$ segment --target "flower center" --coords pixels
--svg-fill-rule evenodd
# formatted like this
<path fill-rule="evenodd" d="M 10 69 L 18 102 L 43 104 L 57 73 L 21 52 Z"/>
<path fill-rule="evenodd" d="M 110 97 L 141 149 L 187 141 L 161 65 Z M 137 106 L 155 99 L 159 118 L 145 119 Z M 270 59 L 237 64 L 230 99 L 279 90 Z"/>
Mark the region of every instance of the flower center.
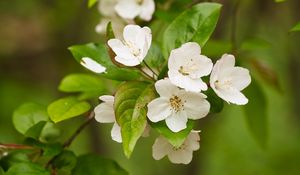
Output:
<path fill-rule="evenodd" d="M 179 97 L 174 95 L 173 97 L 169 99 L 170 104 L 172 108 L 176 113 L 182 110 L 183 106 L 184 108 L 184 104 L 183 102 Z"/>
<path fill-rule="evenodd" d="M 215 81 L 215 87 L 218 89 L 222 89 L 220 88 L 226 89 L 232 86 L 232 81 L 228 79 L 229 80 L 222 81 L 218 81 L 220 80 Z"/>
<path fill-rule="evenodd" d="M 179 68 L 178 72 L 185 76 L 188 76 L 189 74 L 187 70 L 185 70 L 183 66 L 180 66 L 180 70 Z"/>
<path fill-rule="evenodd" d="M 172 150 L 175 151 L 184 150 L 187 146 L 184 142 L 181 146 L 177 147 L 173 147 Z"/>
<path fill-rule="evenodd" d="M 139 5 L 143 5 L 142 4 L 144 0 L 136 0 L 136 1 Z"/>
<path fill-rule="evenodd" d="M 130 42 L 124 41 L 123 43 L 129 48 L 131 53 L 136 57 L 138 57 L 141 53 L 141 49 L 135 47 L 134 44 L 133 44 Z"/>
<path fill-rule="evenodd" d="M 187 65 L 181 66 L 180 65 L 178 72 L 182 74 L 184 76 L 188 76 L 192 73 L 197 71 L 199 68 L 199 64 L 196 63 L 193 59 L 189 59 L 187 63 L 185 64 Z"/>

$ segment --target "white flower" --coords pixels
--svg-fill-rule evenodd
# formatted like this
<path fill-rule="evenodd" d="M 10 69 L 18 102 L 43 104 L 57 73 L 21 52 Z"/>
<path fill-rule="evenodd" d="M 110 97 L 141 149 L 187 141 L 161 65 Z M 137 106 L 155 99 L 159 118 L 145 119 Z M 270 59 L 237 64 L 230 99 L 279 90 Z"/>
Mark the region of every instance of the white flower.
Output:
<path fill-rule="evenodd" d="M 151 45 L 152 38 L 151 29 L 147 27 L 145 27 L 141 28 L 140 26 L 136 25 L 128 25 L 124 28 L 123 35 L 124 40 L 114 39 L 109 39 L 108 44 L 115 53 L 116 55 L 115 60 L 120 63 L 127 66 L 134 66 L 138 65 L 143 61 L 146 56 Z"/>
<path fill-rule="evenodd" d="M 239 105 L 244 105 L 248 103 L 248 100 L 240 91 L 247 87 L 251 82 L 251 77 L 248 70 L 244 68 L 240 67 L 234 67 L 235 63 L 235 57 L 232 55 L 224 54 L 221 59 L 216 62 L 212 71 L 210 78 L 210 85 L 218 96 L 229 103 L 233 103 Z"/>
<path fill-rule="evenodd" d="M 154 144 L 152 148 L 152 153 L 153 157 L 155 160 L 159 160 L 163 158 L 163 157 L 167 155 L 169 159 L 172 163 L 179 164 L 189 164 L 192 160 L 193 155 L 193 151 L 199 150 L 200 146 L 200 137 L 197 131 L 192 131 L 188 136 L 183 144 L 179 147 L 173 147 L 165 138 L 161 136 L 156 139 Z"/>
<path fill-rule="evenodd" d="M 83 57 L 81 60 L 80 64 L 91 71 L 92 71 L 96 73 L 102 73 L 106 71 L 106 68 L 92 59 L 88 57 Z"/>
<path fill-rule="evenodd" d="M 115 9 L 118 15 L 125 19 L 131 19 L 131 20 L 138 16 L 142 19 L 146 21 L 150 21 L 155 10 L 155 5 L 154 0 L 119 0 L 119 1 L 115 7 Z"/>
<path fill-rule="evenodd" d="M 98 4 L 98 11 L 104 16 L 108 17 L 112 17 L 116 16 L 115 7 L 118 2 L 118 0 L 100 0 L 100 2 Z"/>
<path fill-rule="evenodd" d="M 148 111 L 147 115 L 150 121 L 154 122 L 158 122 L 164 120 L 165 120 L 167 125 L 170 130 L 174 132 L 178 132 L 186 128 L 186 124 L 189 119 L 196 120 L 204 117 L 208 114 L 210 107 L 209 102 L 205 98 L 207 97 L 201 93 L 190 92 L 180 89 L 172 84 L 169 79 L 160 80 L 155 83 L 155 87 L 160 97 L 155 99 L 148 104 Z"/>
<path fill-rule="evenodd" d="M 98 98 L 104 102 L 100 104 L 94 109 L 95 115 L 96 122 L 97 121 L 101 123 L 114 123 L 113 127 L 111 131 L 111 136 L 114 141 L 121 143 L 122 141 L 121 133 L 121 129 L 119 125 L 117 123 L 115 117 L 113 106 L 114 102 L 114 98 L 113 96 L 106 95 L 102 96 L 101 96 Z"/>
<path fill-rule="evenodd" d="M 169 69 L 168 74 L 170 81 L 175 85 L 179 87 L 183 88 L 188 91 L 196 92 L 200 92 L 202 90 L 207 90 L 207 86 L 205 82 L 202 81 L 201 77 L 209 75 L 212 69 L 213 65 L 212 61 L 204 55 L 200 55 L 201 51 L 200 47 L 197 43 L 193 42 L 188 43 L 184 44 L 179 48 L 172 50 L 169 58 L 168 65 Z"/>

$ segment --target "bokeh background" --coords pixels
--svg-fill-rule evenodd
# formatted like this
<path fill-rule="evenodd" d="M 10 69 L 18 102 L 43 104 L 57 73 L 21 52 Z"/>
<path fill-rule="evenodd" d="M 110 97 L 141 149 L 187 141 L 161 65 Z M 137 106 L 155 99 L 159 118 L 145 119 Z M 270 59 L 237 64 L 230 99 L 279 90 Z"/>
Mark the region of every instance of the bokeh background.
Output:
<path fill-rule="evenodd" d="M 263 149 L 250 134 L 241 106 L 226 105 L 223 111 L 219 114 L 209 116 L 199 122 L 199 127 L 201 131 L 201 150 L 194 153 L 194 161 L 189 165 L 172 165 L 166 158 L 160 161 L 153 160 L 151 153 L 151 147 L 155 138 L 140 139 L 131 159 L 126 159 L 122 152 L 122 146 L 110 140 L 110 128 L 113 126 L 94 123 L 81 134 L 71 147 L 77 155 L 92 152 L 114 159 L 133 175 L 158 175 L 162 174 L 185 175 L 268 175 L 299 175 L 300 155 L 300 41 L 300 33 L 289 33 L 290 28 L 300 20 L 300 0 L 287 0 L 281 3 L 276 3 L 272 0 L 241 0 L 239 6 L 236 17 L 236 38 L 239 46 L 252 48 L 247 55 L 255 58 L 266 65 L 263 69 L 270 71 L 273 78 L 271 83 L 262 80 L 258 80 L 267 99 L 267 127 L 268 133 L 267 146 Z M 54 100 L 64 95 L 57 90 L 60 80 L 69 73 L 88 72 L 79 65 L 73 59 L 67 48 L 72 45 L 103 41 L 103 37 L 95 32 L 95 28 L 101 17 L 96 6 L 90 9 L 87 8 L 87 1 L 81 0 L 0 0 L 0 7 L 0 143 L 21 143 L 23 138 L 14 128 L 12 122 L 12 114 L 14 109 L 24 102 L 32 101 L 47 105 Z M 219 23 L 212 39 L 225 42 L 223 48 L 230 39 L 230 34 L 232 30 L 232 19 L 235 2 L 234 0 L 216 0 L 224 5 Z M 83 120 L 81 117 L 63 123 L 64 129 L 63 135 L 67 137 L 74 131 Z M 175 6 L 170 8 L 170 14 L 176 14 L 183 10 L 179 3 L 189 3 L 193 0 L 175 0 Z M 215 59 L 221 56 L 218 52 L 218 47 L 203 49 Z M 243 43 L 253 38 L 259 42 L 255 42 L 256 48 Z M 157 3 L 165 3 L 161 0 Z M 164 15 L 160 13 L 156 17 Z M 256 101 L 250 97 L 250 101 Z"/>

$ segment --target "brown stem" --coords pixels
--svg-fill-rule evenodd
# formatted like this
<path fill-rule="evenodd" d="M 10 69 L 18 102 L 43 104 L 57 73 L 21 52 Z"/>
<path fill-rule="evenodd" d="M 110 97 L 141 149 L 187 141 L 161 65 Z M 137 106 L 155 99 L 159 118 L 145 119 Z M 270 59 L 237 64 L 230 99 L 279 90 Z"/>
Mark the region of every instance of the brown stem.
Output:
<path fill-rule="evenodd" d="M 79 127 L 69 139 L 65 142 L 63 146 L 65 147 L 63 148 L 69 147 L 75 139 L 83 130 L 87 125 L 88 127 L 88 123 L 89 125 L 94 118 L 95 114 L 93 111 L 91 112 L 90 113 L 87 120 Z"/>
<path fill-rule="evenodd" d="M 34 149 L 34 147 L 29 146 L 25 145 L 15 144 L 0 144 L 0 149 L 6 149 L 15 150 Z"/>

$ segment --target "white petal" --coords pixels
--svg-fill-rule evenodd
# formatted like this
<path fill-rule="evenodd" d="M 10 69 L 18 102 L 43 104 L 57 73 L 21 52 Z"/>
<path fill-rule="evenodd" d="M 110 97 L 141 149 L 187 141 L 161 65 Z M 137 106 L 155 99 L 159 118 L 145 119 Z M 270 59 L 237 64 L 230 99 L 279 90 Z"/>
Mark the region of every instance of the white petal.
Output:
<path fill-rule="evenodd" d="M 106 71 L 106 68 L 100 64 L 88 57 L 83 57 L 81 60 L 80 64 L 86 68 L 96 73 L 102 73 Z"/>
<path fill-rule="evenodd" d="M 166 119 L 166 123 L 169 129 L 174 132 L 178 132 L 186 128 L 187 126 L 187 120 L 188 122 L 187 116 L 185 112 L 177 112 L 179 113 L 174 113 Z"/>
<path fill-rule="evenodd" d="M 234 67 L 235 63 L 235 57 L 233 55 L 229 54 L 225 54 L 220 58 L 222 59 L 218 60 L 216 64 L 219 62 L 220 66 L 220 69 L 225 70 L 223 69 L 230 68 Z"/>
<path fill-rule="evenodd" d="M 177 93 L 179 90 L 178 88 L 171 83 L 169 79 L 164 79 L 160 80 L 155 83 L 155 87 L 158 94 L 162 97 L 170 97 Z"/>
<path fill-rule="evenodd" d="M 100 122 L 101 123 L 110 123 L 115 122 L 115 117 L 114 113 L 113 106 L 104 102 L 105 103 L 102 103 L 95 107 L 94 111 L 95 113 L 95 117 L 96 121 Z"/>
<path fill-rule="evenodd" d="M 150 21 L 155 10 L 155 5 L 154 0 L 143 0 L 143 3 L 141 7 L 141 11 L 139 17 L 142 19 L 146 21 Z"/>
<path fill-rule="evenodd" d="M 137 25 L 127 25 L 124 29 L 123 33 L 124 39 L 127 42 L 131 44 L 137 44 L 139 39 L 140 39 L 142 38 L 138 38 L 139 33 L 142 33 L 143 31 L 141 27 Z"/>
<path fill-rule="evenodd" d="M 204 94 L 200 93 L 194 93 L 190 92 L 185 94 L 184 99 L 187 102 L 184 104 L 184 108 L 187 113 L 189 119 L 197 120 L 198 119 L 205 117 L 209 113 L 210 107 L 210 103 L 205 99 L 206 97 Z"/>
<path fill-rule="evenodd" d="M 95 29 L 97 33 L 101 34 L 105 34 L 107 25 L 109 22 L 110 21 L 106 18 L 102 18 L 104 19 L 101 19 L 100 23 L 96 26 L 96 29 Z"/>
<path fill-rule="evenodd" d="M 155 140 L 155 142 L 152 147 L 152 155 L 155 160 L 159 160 L 161 159 L 172 151 L 172 147 L 171 145 L 164 137 L 160 136 Z"/>
<path fill-rule="evenodd" d="M 111 131 L 111 136 L 113 140 L 117 142 L 122 143 L 121 129 L 119 125 L 115 122 Z"/>
<path fill-rule="evenodd" d="M 203 55 L 199 55 L 199 56 L 196 57 L 196 56 L 193 58 L 195 62 L 199 63 L 197 64 L 198 70 L 190 74 L 191 77 L 194 78 L 198 78 L 209 75 L 211 72 L 213 67 L 213 63 L 212 63 L 211 59 L 210 59 L 207 57 Z"/>
<path fill-rule="evenodd" d="M 172 111 L 171 111 L 168 99 L 166 98 L 156 98 L 148 104 L 148 110 L 147 115 L 150 121 L 155 122 L 161 121 L 165 119 L 170 116 Z"/>
<path fill-rule="evenodd" d="M 248 99 L 238 90 L 233 88 L 229 88 L 223 89 L 217 88 L 219 89 L 214 88 L 214 90 L 219 97 L 228 102 L 231 103 L 239 105 L 244 105 L 248 103 Z"/>
<path fill-rule="evenodd" d="M 114 102 L 114 96 L 108 95 L 104 95 L 99 97 L 100 100 L 109 104 L 112 106 Z"/>
<path fill-rule="evenodd" d="M 191 133 L 190 133 L 185 141 L 186 146 L 187 144 L 187 149 L 195 151 L 199 149 L 200 147 L 200 142 L 199 144 L 200 139 L 199 132 L 195 131 L 191 131 Z"/>
<path fill-rule="evenodd" d="M 197 43 L 191 42 L 184 44 L 180 47 L 171 51 L 170 58 L 169 56 L 168 66 L 170 70 L 179 70 L 180 66 L 182 66 L 186 64 L 186 60 L 189 59 L 191 58 L 189 57 L 193 57 L 196 55 L 200 55 L 201 50 L 200 46 Z"/>
<path fill-rule="evenodd" d="M 205 82 L 202 81 L 202 79 L 193 79 L 188 76 L 185 76 L 180 73 L 177 71 L 173 71 L 169 70 L 168 75 L 170 79 L 171 82 L 175 85 L 179 87 L 183 88 L 188 91 L 195 92 L 200 92 L 202 90 L 207 90 L 207 86 Z"/>
<path fill-rule="evenodd" d="M 134 19 L 140 13 L 141 9 L 140 7 L 135 0 L 120 0 L 118 4 L 115 7 L 115 11 L 116 9 L 117 14 L 123 18 L 128 19 Z"/>
<path fill-rule="evenodd" d="M 232 83 L 232 86 L 238 90 L 240 91 L 247 87 L 251 82 L 251 77 L 249 71 L 247 69 L 240 67 L 234 67 L 222 75 L 222 77 L 229 76 L 225 78 L 230 78 Z"/>
<path fill-rule="evenodd" d="M 192 150 L 182 149 L 183 150 L 174 151 L 169 154 L 168 155 L 169 160 L 173 163 L 178 164 L 189 164 L 192 160 L 193 155 L 193 151 Z"/>
<path fill-rule="evenodd" d="M 129 66 L 135 66 L 141 63 L 140 62 L 130 51 L 129 48 L 124 45 L 120 40 L 116 39 L 110 39 L 108 42 L 108 44 L 115 53 L 117 56 L 115 58 L 116 61 L 124 65 Z"/>

